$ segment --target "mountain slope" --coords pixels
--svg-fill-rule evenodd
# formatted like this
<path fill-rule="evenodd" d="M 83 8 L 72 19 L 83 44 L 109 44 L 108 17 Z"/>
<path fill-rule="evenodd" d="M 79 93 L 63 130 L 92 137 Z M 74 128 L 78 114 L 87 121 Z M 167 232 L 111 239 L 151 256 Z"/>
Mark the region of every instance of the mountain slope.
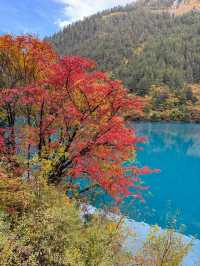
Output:
<path fill-rule="evenodd" d="M 174 1 L 173 5 L 169 8 L 169 12 L 172 14 L 179 15 L 179 16 L 192 11 L 195 12 L 200 12 L 200 0 L 185 0 L 179 1 L 181 0 L 177 0 L 175 1 Z"/>
<path fill-rule="evenodd" d="M 76 54 L 92 58 L 98 63 L 100 69 L 110 72 L 113 77 L 121 79 L 129 89 L 140 95 L 148 94 L 150 87 L 156 84 L 164 84 L 176 90 L 183 87 L 185 83 L 198 83 L 200 80 L 200 15 L 197 11 L 200 0 L 140 0 L 134 4 L 123 7 L 118 7 L 102 12 L 70 25 L 48 39 L 61 55 L 72 54 Z M 185 13 L 183 16 L 174 16 Z"/>
<path fill-rule="evenodd" d="M 152 17 L 146 9 L 135 8 L 131 6 L 127 6 L 126 8 L 117 8 L 92 16 L 65 28 L 63 31 L 56 34 L 50 39 L 59 53 L 62 55 L 72 53 L 79 54 L 91 57 L 101 64 L 103 69 L 109 70 L 113 69 L 113 65 L 118 65 L 123 58 L 132 55 L 132 49 L 142 42 L 146 41 L 149 35 L 153 35 L 151 33 L 160 31 L 162 27 L 166 28 L 168 19 L 161 15 L 162 18 Z M 159 24 L 163 21 L 162 26 Z M 111 60 L 107 57 L 111 56 Z M 152 23 L 149 23 L 150 19 Z"/>

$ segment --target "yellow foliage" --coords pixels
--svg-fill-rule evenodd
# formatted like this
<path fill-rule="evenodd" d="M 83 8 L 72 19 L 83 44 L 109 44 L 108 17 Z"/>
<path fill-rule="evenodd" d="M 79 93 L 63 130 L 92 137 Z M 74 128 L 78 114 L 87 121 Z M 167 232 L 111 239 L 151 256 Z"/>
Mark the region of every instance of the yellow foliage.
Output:
<path fill-rule="evenodd" d="M 29 209 L 32 203 L 32 194 L 30 188 L 30 184 L 24 182 L 19 178 L 10 178 L 5 174 L 0 176 L 0 211 L 1 209 L 9 213 L 19 213 L 25 211 Z"/>
<path fill-rule="evenodd" d="M 137 263 L 142 266 L 180 266 L 182 262 L 183 258 L 188 252 L 191 247 L 191 243 L 185 243 L 182 236 L 176 233 L 170 229 L 163 231 L 157 226 L 153 226 L 148 236 L 143 248 L 138 253 L 134 258 Z"/>
<path fill-rule="evenodd" d="M 127 12 L 112 12 L 107 15 L 105 15 L 101 18 L 104 19 L 105 19 L 116 16 L 127 15 Z"/>
<path fill-rule="evenodd" d="M 184 0 L 186 1 L 181 1 L 181 3 L 180 4 L 174 5 L 168 9 L 171 14 L 175 14 L 176 16 L 180 16 L 193 10 L 195 10 L 200 11 L 200 4 L 199 0 Z"/>
<path fill-rule="evenodd" d="M 136 55 L 141 55 L 144 50 L 145 46 L 146 43 L 141 43 L 140 46 L 137 47 L 133 49 L 133 53 Z"/>
<path fill-rule="evenodd" d="M 15 221 L 12 225 L 6 220 L 6 216 L 0 216 L 0 266 L 14 266 L 28 265 L 33 266 L 40 265 L 47 266 L 51 265 L 60 266 L 94 265 L 103 266 L 120 266 L 129 265 L 130 258 L 128 254 L 122 252 L 120 243 L 123 241 L 123 235 L 120 226 L 117 227 L 114 223 L 110 221 L 103 216 L 99 215 L 95 215 L 88 221 L 81 220 L 79 210 L 75 206 L 76 204 L 68 199 L 64 194 L 59 192 L 56 188 L 42 185 L 38 194 L 37 186 L 33 186 L 31 189 L 34 196 L 34 204 L 30 207 L 28 212 L 23 212 Z"/>

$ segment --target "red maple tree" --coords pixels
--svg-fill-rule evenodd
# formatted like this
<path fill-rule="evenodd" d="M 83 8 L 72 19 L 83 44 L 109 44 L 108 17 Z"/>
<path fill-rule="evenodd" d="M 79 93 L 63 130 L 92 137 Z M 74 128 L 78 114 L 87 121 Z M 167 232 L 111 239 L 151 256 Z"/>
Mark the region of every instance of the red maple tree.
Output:
<path fill-rule="evenodd" d="M 110 79 L 107 74 L 95 70 L 96 65 L 93 61 L 76 56 L 68 56 L 60 59 L 46 43 L 28 36 L 13 38 L 9 36 L 2 36 L 0 40 L 0 63 L 1 67 L 0 74 L 0 107 L 4 124 L 0 133 L 1 152 L 7 160 L 15 160 L 15 171 L 18 167 L 22 173 L 28 173 L 28 179 L 35 169 L 43 171 L 47 177 L 50 183 L 58 184 L 67 176 L 73 179 L 86 177 L 92 181 L 92 186 L 98 184 L 117 200 L 132 193 L 135 198 L 141 197 L 137 190 L 147 189 L 141 185 L 141 181 L 138 175 L 151 172 L 149 168 L 138 169 L 133 163 L 135 156 L 137 143 L 146 140 L 136 136 L 134 129 L 130 127 L 126 119 L 129 116 L 142 111 L 142 104 L 141 99 L 132 95 L 125 89 L 120 81 Z M 20 154 L 28 162 L 21 164 L 17 158 Z M 132 159 L 132 163 L 126 168 L 124 162 Z M 38 167 L 33 166 L 33 161 Z M 38 160 L 32 160 L 34 156 Z M 135 193 L 129 191 L 134 189 Z"/>

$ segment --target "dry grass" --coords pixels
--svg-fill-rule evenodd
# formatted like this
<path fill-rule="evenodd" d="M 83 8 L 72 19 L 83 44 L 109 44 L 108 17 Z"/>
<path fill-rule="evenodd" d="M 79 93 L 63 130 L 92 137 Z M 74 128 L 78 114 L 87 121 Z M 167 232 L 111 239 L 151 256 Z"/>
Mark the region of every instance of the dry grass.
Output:
<path fill-rule="evenodd" d="M 178 6 L 172 6 L 169 10 L 169 12 L 176 15 L 176 16 L 180 16 L 193 10 L 195 10 L 199 12 L 200 12 L 200 1 L 198 0 L 188 0 L 186 1 L 182 1 L 181 4 L 176 5 Z"/>

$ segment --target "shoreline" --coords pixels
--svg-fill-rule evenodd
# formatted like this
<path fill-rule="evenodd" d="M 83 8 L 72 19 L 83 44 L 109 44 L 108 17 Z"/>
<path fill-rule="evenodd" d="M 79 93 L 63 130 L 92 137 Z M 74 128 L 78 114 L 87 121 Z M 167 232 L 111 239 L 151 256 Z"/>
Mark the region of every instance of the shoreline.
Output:
<path fill-rule="evenodd" d="M 124 243 L 123 242 L 123 247 L 126 251 L 130 252 L 134 255 L 138 250 L 142 248 L 143 244 L 147 237 L 150 231 L 151 227 L 149 224 L 142 222 L 138 222 L 132 219 L 125 217 L 124 220 L 123 227 L 128 231 L 133 232 L 133 234 L 129 234 Z M 189 244 L 192 240 L 192 248 L 184 258 L 182 264 L 182 266 L 196 266 L 200 265 L 200 240 L 189 236 L 187 236 L 178 232 L 176 232 L 177 236 L 181 236 L 182 237 L 184 242 Z M 81 214 L 94 214 L 94 213 L 99 211 L 100 210 L 90 205 L 82 205 L 82 206 L 84 210 Z M 116 221 L 120 221 L 120 220 L 122 216 L 111 213 L 108 213 L 107 216 L 112 220 Z M 159 228 L 161 233 L 165 231 L 166 230 L 160 227 Z M 100 212 L 102 211 L 101 209 Z"/>
<path fill-rule="evenodd" d="M 129 118 L 128 120 L 132 122 L 136 122 L 140 123 L 138 122 L 154 123 L 175 123 L 179 124 L 177 123 L 182 124 L 198 124 L 196 125 L 200 124 L 200 121 L 190 120 L 166 120 L 162 119 L 158 120 L 146 119 L 137 119 Z"/>

